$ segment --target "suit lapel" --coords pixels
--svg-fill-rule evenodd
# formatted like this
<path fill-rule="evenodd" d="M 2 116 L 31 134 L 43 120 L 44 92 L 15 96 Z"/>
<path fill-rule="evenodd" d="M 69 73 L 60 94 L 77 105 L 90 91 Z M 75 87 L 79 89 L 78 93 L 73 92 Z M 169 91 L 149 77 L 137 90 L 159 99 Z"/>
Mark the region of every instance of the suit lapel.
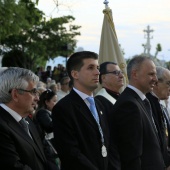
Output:
<path fill-rule="evenodd" d="M 45 160 L 46 159 L 44 153 L 42 144 L 39 134 L 37 132 L 37 130 L 36 130 L 34 125 L 31 119 L 29 118 L 27 118 L 27 122 L 28 121 L 30 125 L 29 128 L 31 135 L 33 139 L 33 141 L 31 143 L 39 156 L 40 158 L 41 156 L 41 159 Z"/>
<path fill-rule="evenodd" d="M 38 145 L 36 146 L 33 140 L 34 139 L 38 138 L 33 135 L 33 139 L 31 139 L 29 135 L 23 130 L 25 129 L 22 129 L 21 125 L 5 110 L 1 107 L 0 108 L 1 112 L 0 110 L 1 115 L 7 123 L 9 127 L 10 128 L 17 134 L 19 135 L 33 147 L 39 157 L 41 157 L 41 160 L 42 158 L 44 162 L 44 158 L 41 156 L 44 155 L 41 151 L 42 154 L 40 154 L 40 151 L 36 148 L 39 147 Z M 32 136 L 32 130 L 30 131 L 31 133 Z M 30 125 L 29 129 L 31 127 Z"/>
<path fill-rule="evenodd" d="M 144 105 L 144 104 L 142 100 L 135 91 L 134 91 L 130 89 L 133 93 L 132 93 L 136 100 L 138 102 L 142 109 L 144 114 L 145 114 L 147 118 L 150 123 L 155 134 L 157 139 L 158 139 L 159 144 L 160 142 L 157 130 L 153 122 L 149 116 L 146 108 Z"/>
<path fill-rule="evenodd" d="M 88 107 L 81 97 L 73 90 L 69 93 L 69 94 L 72 104 L 75 106 L 78 111 L 91 126 L 97 130 L 98 130 L 98 126 L 95 119 L 94 118 Z"/>

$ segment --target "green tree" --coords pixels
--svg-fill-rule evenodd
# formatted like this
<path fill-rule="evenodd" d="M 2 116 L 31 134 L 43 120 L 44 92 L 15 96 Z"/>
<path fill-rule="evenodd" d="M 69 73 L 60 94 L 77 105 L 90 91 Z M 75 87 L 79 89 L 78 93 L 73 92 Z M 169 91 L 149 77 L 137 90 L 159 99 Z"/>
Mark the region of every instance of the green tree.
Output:
<path fill-rule="evenodd" d="M 2 66 L 5 67 L 16 67 L 27 68 L 31 68 L 32 66 L 32 62 L 30 57 L 28 56 L 27 55 L 27 54 L 21 51 L 17 50 L 12 50 L 6 53 L 5 54 L 3 57 L 2 62 Z"/>
<path fill-rule="evenodd" d="M 5 38 L 11 35 L 20 34 L 20 31 L 26 29 L 30 28 L 36 23 L 39 21 L 41 21 L 44 13 L 35 7 L 35 3 L 30 0 L 1 0 L 0 3 L 0 40 Z"/>
<path fill-rule="evenodd" d="M 29 60 L 26 61 L 31 63 L 24 65 L 31 69 L 35 68 L 39 63 L 39 62 L 44 63 L 47 59 L 55 57 L 59 55 L 67 56 L 75 50 L 76 44 L 76 36 L 80 35 L 80 31 L 79 33 L 78 30 L 81 26 L 73 25 L 72 22 L 76 19 L 71 16 L 65 16 L 58 18 L 54 18 L 48 21 L 45 21 L 43 12 L 36 8 L 35 3 L 30 0 L 21 0 L 17 1 L 13 0 L 5 0 L 0 2 L 0 20 L 2 27 L 0 27 L 0 36 L 1 54 L 8 54 L 8 60 L 10 55 L 14 54 L 14 52 L 19 51 L 26 54 L 23 56 L 29 56 Z M 70 47 L 72 48 L 68 48 L 68 44 Z M 13 51 L 10 54 L 9 51 Z M 14 57 L 14 55 L 10 57 Z"/>
<path fill-rule="evenodd" d="M 161 44 L 157 44 L 155 55 L 155 59 L 156 58 L 159 52 L 163 50 L 162 49 Z"/>
<path fill-rule="evenodd" d="M 46 22 L 42 21 L 39 25 L 35 25 L 30 29 L 21 31 L 19 35 L 13 35 L 9 36 L 1 41 L 1 43 L 3 46 L 4 51 L 8 51 L 8 49 L 13 50 L 19 50 L 25 53 L 31 58 L 30 62 L 35 64 L 28 65 L 34 68 L 36 67 L 36 65 L 37 61 L 41 59 L 42 61 L 46 60 L 50 58 L 53 58 L 59 55 L 62 55 L 67 57 L 69 54 L 73 52 L 76 46 L 76 36 L 80 35 L 81 34 L 77 31 L 80 27 L 81 26 L 72 25 L 72 23 L 75 19 L 74 17 L 70 16 L 65 16 L 63 17 L 58 18 L 50 19 L 52 20 Z M 66 48 L 69 44 L 71 48 Z"/>

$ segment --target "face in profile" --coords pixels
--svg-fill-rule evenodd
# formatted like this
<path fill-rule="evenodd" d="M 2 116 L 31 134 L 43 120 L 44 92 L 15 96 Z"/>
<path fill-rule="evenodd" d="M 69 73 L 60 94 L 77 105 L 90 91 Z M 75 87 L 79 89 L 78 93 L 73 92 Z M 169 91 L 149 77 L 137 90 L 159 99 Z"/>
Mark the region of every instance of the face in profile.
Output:
<path fill-rule="evenodd" d="M 99 79 L 99 67 L 98 60 L 93 59 L 89 58 L 91 59 L 84 59 L 83 62 L 84 63 L 80 70 L 78 71 L 74 71 L 74 74 L 72 76 L 74 77 L 75 81 L 75 85 L 83 92 L 87 94 L 88 94 L 92 92 L 98 87 Z"/>
<path fill-rule="evenodd" d="M 169 70 L 165 70 L 163 75 L 163 79 L 162 81 L 158 81 L 158 82 L 155 88 L 157 95 L 158 96 L 160 100 L 167 100 L 169 98 L 170 94 L 170 72 Z"/>
<path fill-rule="evenodd" d="M 15 90 L 15 99 L 13 99 L 18 101 L 16 102 L 15 103 L 15 107 L 17 108 L 17 112 L 23 116 L 24 117 L 25 117 L 29 114 L 33 114 L 35 110 L 36 106 L 37 108 L 37 103 L 39 100 L 39 94 L 37 90 L 37 93 L 35 93 L 31 92 L 32 90 L 36 88 L 36 84 L 32 83 L 34 82 L 29 82 L 27 88 L 23 90 L 27 90 L 27 93 L 26 91 L 22 91 L 20 92 L 19 90 Z M 29 90 L 30 92 L 28 92 Z"/>
<path fill-rule="evenodd" d="M 140 67 L 141 68 L 136 69 L 135 73 L 133 74 L 135 74 L 136 84 L 137 88 L 145 94 L 153 90 L 153 88 L 155 85 L 157 81 L 156 71 L 156 67 L 154 63 L 152 62 L 154 61 L 149 60 L 145 59 L 147 60 L 144 60 Z"/>
<path fill-rule="evenodd" d="M 53 108 L 57 102 L 57 95 L 54 95 L 50 100 L 46 100 L 45 102 L 48 110 L 52 111 Z"/>
<path fill-rule="evenodd" d="M 123 73 L 120 69 L 118 65 L 110 64 L 107 65 L 107 70 L 106 74 L 103 74 L 102 77 L 102 84 L 104 84 L 104 88 L 105 87 L 113 91 L 118 92 L 119 92 L 120 88 L 123 87 L 124 83 L 124 77 Z"/>

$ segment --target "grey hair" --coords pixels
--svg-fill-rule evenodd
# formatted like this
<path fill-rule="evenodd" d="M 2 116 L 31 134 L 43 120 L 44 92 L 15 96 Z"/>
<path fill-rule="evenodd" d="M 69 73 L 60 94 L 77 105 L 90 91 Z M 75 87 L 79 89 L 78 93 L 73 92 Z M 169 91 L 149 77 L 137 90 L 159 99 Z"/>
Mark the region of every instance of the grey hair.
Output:
<path fill-rule="evenodd" d="M 164 73 L 167 69 L 163 67 L 159 66 L 156 66 L 157 77 L 158 81 L 163 81 L 164 77 Z"/>
<path fill-rule="evenodd" d="M 29 82 L 34 82 L 36 85 L 39 81 L 39 77 L 36 75 L 30 70 L 22 68 L 16 67 L 9 67 L 9 68 L 1 72 L 0 73 L 0 103 L 9 103 L 12 99 L 12 97 L 10 93 L 10 90 L 17 88 L 19 88 L 23 89 L 27 88 Z"/>
<path fill-rule="evenodd" d="M 139 70 L 142 64 L 145 60 L 151 60 L 152 62 L 152 59 L 148 57 L 141 55 L 137 56 L 136 56 L 130 60 L 127 66 L 127 74 L 129 81 L 131 78 L 131 73 L 133 69 L 136 69 L 137 70 L 138 68 Z"/>

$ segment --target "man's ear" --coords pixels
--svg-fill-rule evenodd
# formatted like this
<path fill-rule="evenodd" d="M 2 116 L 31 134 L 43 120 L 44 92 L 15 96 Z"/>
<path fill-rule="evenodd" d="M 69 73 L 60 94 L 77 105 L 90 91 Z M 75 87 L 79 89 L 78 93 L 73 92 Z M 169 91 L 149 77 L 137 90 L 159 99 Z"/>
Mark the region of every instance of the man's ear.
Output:
<path fill-rule="evenodd" d="M 16 102 L 18 102 L 18 98 L 19 94 L 17 89 L 12 89 L 11 93 L 12 99 L 13 100 Z"/>
<path fill-rule="evenodd" d="M 101 77 L 102 82 L 104 82 L 105 78 L 105 74 L 102 74 Z"/>
<path fill-rule="evenodd" d="M 136 69 L 132 69 L 131 74 L 131 78 L 132 76 L 134 80 L 135 78 L 135 80 L 138 79 L 138 74 Z"/>
<path fill-rule="evenodd" d="M 75 70 L 73 70 L 72 69 L 71 74 L 73 78 L 74 79 L 78 79 L 79 72 Z"/>

